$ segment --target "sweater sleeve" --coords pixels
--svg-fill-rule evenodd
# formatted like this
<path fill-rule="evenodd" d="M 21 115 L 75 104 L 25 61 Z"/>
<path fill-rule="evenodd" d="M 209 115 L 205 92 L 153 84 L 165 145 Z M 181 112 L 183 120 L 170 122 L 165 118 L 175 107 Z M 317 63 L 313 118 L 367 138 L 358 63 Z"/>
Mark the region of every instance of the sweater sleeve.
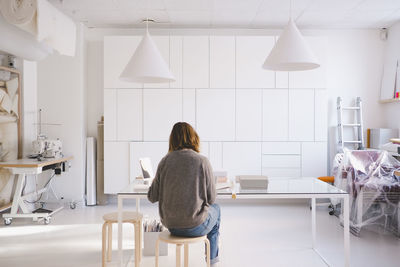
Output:
<path fill-rule="evenodd" d="M 150 202 L 153 203 L 159 201 L 160 179 L 161 168 L 163 161 L 162 159 L 159 164 L 157 168 L 157 171 L 152 183 L 148 191 L 147 197 Z"/>
<path fill-rule="evenodd" d="M 206 183 L 207 189 L 207 196 L 208 204 L 211 205 L 215 202 L 216 196 L 216 190 L 215 181 L 211 165 L 208 159 L 205 159 L 203 166 Z"/>

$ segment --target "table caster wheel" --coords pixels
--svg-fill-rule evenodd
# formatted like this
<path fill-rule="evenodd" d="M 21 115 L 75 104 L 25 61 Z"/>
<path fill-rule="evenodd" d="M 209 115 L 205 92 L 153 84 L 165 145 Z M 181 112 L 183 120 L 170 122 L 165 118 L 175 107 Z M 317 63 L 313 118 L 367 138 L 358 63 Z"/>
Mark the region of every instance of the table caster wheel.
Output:
<path fill-rule="evenodd" d="M 5 218 L 4 220 L 4 224 L 7 225 L 11 225 L 12 221 L 12 218 Z"/>
<path fill-rule="evenodd" d="M 332 209 L 330 212 L 329 210 L 329 215 L 334 215 L 334 211 Z"/>
<path fill-rule="evenodd" d="M 76 203 L 72 202 L 70 204 L 70 209 L 75 209 L 76 207 Z"/>
<path fill-rule="evenodd" d="M 44 220 L 44 224 L 47 225 L 50 223 L 51 219 L 50 215 L 49 217 L 45 217 Z"/>

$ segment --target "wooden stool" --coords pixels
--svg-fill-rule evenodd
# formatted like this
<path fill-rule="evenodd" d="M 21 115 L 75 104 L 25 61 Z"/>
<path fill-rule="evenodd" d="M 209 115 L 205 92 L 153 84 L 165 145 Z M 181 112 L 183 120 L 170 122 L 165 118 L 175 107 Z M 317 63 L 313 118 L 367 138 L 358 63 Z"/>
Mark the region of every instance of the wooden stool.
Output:
<path fill-rule="evenodd" d="M 112 253 L 112 223 L 118 223 L 118 215 L 117 211 L 112 213 L 108 213 L 103 216 L 104 223 L 102 229 L 102 266 L 104 267 L 107 260 L 107 262 L 111 261 Z M 135 233 L 135 267 L 138 267 L 141 259 L 142 245 L 141 247 L 142 239 L 142 233 L 141 229 L 142 223 L 142 219 L 143 215 L 139 213 L 135 212 L 122 212 L 122 223 L 131 223 L 134 225 Z M 106 242 L 108 245 L 106 248 Z M 107 253 L 107 258 L 105 257 Z"/>
<path fill-rule="evenodd" d="M 159 245 L 160 241 L 172 244 L 176 244 L 176 267 L 181 267 L 181 248 L 184 244 L 184 267 L 188 267 L 189 260 L 188 256 L 189 252 L 189 244 L 199 242 L 205 242 L 206 246 L 206 251 L 207 267 L 210 267 L 210 244 L 208 239 L 206 235 L 198 237 L 183 237 L 171 235 L 169 231 L 165 231 L 160 233 L 158 239 L 156 243 L 155 260 L 155 266 L 158 267 L 159 255 Z"/>

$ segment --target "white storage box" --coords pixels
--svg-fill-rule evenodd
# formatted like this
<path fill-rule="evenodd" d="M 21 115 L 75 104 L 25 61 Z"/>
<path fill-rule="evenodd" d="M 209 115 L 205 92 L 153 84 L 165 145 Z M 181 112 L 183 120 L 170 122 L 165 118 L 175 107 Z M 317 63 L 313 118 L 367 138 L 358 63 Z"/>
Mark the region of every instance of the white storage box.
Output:
<path fill-rule="evenodd" d="M 155 256 L 155 254 L 156 242 L 160 233 L 161 232 L 144 232 L 144 244 L 143 255 L 146 256 Z M 160 241 L 159 246 L 159 255 L 162 256 L 167 256 L 168 254 L 168 244 Z"/>
<path fill-rule="evenodd" d="M 236 176 L 236 182 L 239 182 L 240 184 L 241 189 L 255 189 L 253 190 L 262 189 L 267 189 L 268 187 L 268 178 L 267 176 L 253 175 L 239 175 L 241 176 Z"/>
<path fill-rule="evenodd" d="M 370 129 L 370 146 L 371 148 L 380 149 L 382 145 L 388 143 L 390 138 L 395 138 L 399 137 L 399 133 L 398 129 L 391 129 L 379 128 L 377 129 Z"/>

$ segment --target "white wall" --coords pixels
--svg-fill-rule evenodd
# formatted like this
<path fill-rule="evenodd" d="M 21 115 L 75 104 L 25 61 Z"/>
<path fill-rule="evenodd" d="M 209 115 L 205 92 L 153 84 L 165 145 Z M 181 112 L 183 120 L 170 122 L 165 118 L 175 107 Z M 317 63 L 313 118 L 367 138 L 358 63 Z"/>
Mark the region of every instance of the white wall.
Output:
<path fill-rule="evenodd" d="M 400 59 L 400 51 L 399 47 L 400 43 L 400 21 L 394 25 L 389 29 L 388 35 L 388 39 L 386 42 L 385 51 L 385 55 L 386 63 L 390 59 L 396 60 Z M 400 102 L 395 102 L 393 103 L 388 103 L 382 104 L 383 114 L 384 116 L 382 117 L 385 123 L 384 126 L 388 128 L 396 128 L 400 129 L 400 121 L 397 116 L 400 112 Z"/>
<path fill-rule="evenodd" d="M 85 47 L 83 37 L 84 28 L 80 25 L 78 29 L 77 48 L 76 57 L 68 57 L 55 54 L 38 63 L 37 71 L 38 73 L 38 108 L 42 108 L 42 123 L 58 123 L 62 126 L 43 126 L 42 131 L 45 134 L 51 139 L 56 138 L 60 138 L 63 144 L 63 153 L 75 157 L 72 161 L 72 167 L 69 172 L 62 175 L 55 180 L 55 187 L 59 197 L 64 197 L 65 200 L 71 200 L 78 201 L 82 200 L 84 195 L 85 167 L 86 113 L 86 93 Z"/>
<path fill-rule="evenodd" d="M 344 106 L 354 105 L 355 97 L 360 96 L 363 102 L 363 120 L 365 132 L 367 128 L 374 128 L 385 127 L 386 121 L 382 108 L 382 106 L 379 102 L 380 98 L 380 89 L 383 66 L 383 57 L 385 42 L 379 39 L 379 30 L 354 30 L 340 31 L 328 31 L 327 72 L 328 112 L 329 142 L 329 147 L 330 163 L 336 151 L 336 127 L 337 123 L 336 104 L 336 99 L 338 96 L 342 97 Z M 344 118 L 344 121 L 355 121 L 348 113 Z"/>

